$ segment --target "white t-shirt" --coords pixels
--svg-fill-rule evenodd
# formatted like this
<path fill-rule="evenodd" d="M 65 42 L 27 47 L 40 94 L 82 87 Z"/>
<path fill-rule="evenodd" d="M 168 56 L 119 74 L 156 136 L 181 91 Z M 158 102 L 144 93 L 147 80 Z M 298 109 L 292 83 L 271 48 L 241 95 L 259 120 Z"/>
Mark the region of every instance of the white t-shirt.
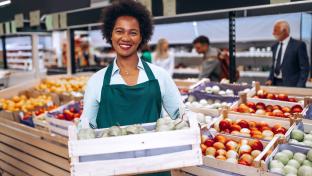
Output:
<path fill-rule="evenodd" d="M 175 60 L 174 55 L 173 53 L 169 52 L 167 58 L 157 58 L 156 60 L 156 53 L 153 53 L 152 59 L 152 63 L 166 70 L 169 74 L 170 75 L 172 76 L 174 71 L 175 64 Z"/>

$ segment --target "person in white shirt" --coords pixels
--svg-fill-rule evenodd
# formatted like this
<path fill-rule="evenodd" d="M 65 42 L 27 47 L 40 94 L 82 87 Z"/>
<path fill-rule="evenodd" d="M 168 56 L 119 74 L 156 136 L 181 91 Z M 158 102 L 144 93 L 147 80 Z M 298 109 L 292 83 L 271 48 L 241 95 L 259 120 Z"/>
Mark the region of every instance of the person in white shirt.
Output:
<path fill-rule="evenodd" d="M 295 87 L 305 87 L 309 72 L 309 63 L 306 46 L 304 42 L 293 39 L 290 35 L 290 27 L 286 20 L 280 20 L 275 23 L 273 31 L 273 35 L 277 41 L 272 47 L 273 57 L 273 61 L 268 80 L 265 84 L 268 85 L 282 86 Z"/>
<path fill-rule="evenodd" d="M 158 44 L 157 44 L 155 53 L 153 55 L 152 59 L 152 63 L 166 70 L 169 74 L 169 75 L 173 76 L 175 64 L 174 54 L 171 52 L 169 52 L 169 45 L 167 40 L 163 38 L 161 39 L 159 39 Z"/>

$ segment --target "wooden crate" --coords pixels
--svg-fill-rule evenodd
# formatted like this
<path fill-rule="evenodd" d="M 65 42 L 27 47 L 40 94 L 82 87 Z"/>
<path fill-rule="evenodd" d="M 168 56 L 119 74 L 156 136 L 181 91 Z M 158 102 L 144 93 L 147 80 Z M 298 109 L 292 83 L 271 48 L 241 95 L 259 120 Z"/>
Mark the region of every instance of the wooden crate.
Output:
<path fill-rule="evenodd" d="M 174 81 L 178 88 L 185 88 L 190 89 L 191 86 L 195 84 L 200 80 L 197 79 L 174 79 Z"/>
<path fill-rule="evenodd" d="M 261 161 L 264 156 L 271 150 L 272 151 L 274 147 L 278 144 L 278 136 L 275 136 L 270 142 L 268 141 L 261 141 L 264 146 L 264 150 L 254 159 L 252 166 L 248 166 L 237 164 L 232 163 L 221 160 L 216 159 L 214 158 L 210 158 L 206 156 L 203 156 L 203 166 L 197 166 L 193 167 L 183 168 L 181 170 L 194 175 L 236 175 L 236 174 L 249 176 L 250 175 L 254 176 L 258 175 L 260 176 L 261 166 Z M 230 135 L 222 134 L 224 136 L 235 141 L 238 141 L 242 139 L 252 140 L 253 139 Z"/>
<path fill-rule="evenodd" d="M 290 134 L 291 132 L 296 126 L 295 120 L 291 119 L 283 119 L 283 120 L 272 118 L 264 118 L 248 115 L 250 114 L 246 114 L 227 112 L 226 109 L 223 113 L 222 118 L 215 122 L 215 124 L 210 127 L 213 127 L 219 123 L 223 118 L 228 118 L 232 120 L 242 120 L 260 122 L 264 122 L 268 123 L 272 128 L 275 124 L 279 124 L 283 127 L 287 129 L 287 131 L 285 135 L 285 139 L 284 137 L 279 139 L 279 140 L 286 141 L 286 139 Z M 216 129 L 217 131 L 219 130 L 217 129 Z M 238 134 L 237 136 L 239 136 Z M 264 140 L 263 138 L 262 140 Z"/>
<path fill-rule="evenodd" d="M 0 119 L 0 168 L 5 172 L 11 175 L 18 176 L 46 176 L 51 175 L 58 176 L 62 175 L 63 176 L 70 175 L 70 168 L 67 145 L 67 139 L 59 136 L 52 136 L 47 132 L 41 131 L 37 129 L 22 125 L 18 123 L 3 119 Z"/>
<path fill-rule="evenodd" d="M 178 168 L 197 165 L 201 165 L 202 161 L 200 145 L 200 131 L 196 119 L 193 114 L 189 119 L 190 128 L 181 130 L 160 132 L 155 132 L 133 135 L 83 140 L 77 140 L 77 131 L 76 127 L 72 126 L 69 129 L 69 154 L 71 158 L 71 172 L 73 176 L 83 176 L 88 175 L 88 176 L 136 174 L 163 171 Z M 114 155 L 124 153 L 118 158 L 112 158 L 104 160 L 98 157 L 105 155 Z M 123 154 L 135 154 L 143 152 L 145 153 L 139 157 L 132 156 L 127 158 Z M 84 157 L 88 157 L 90 156 L 95 157 L 94 161 L 82 161 Z M 154 128 L 156 123 L 144 124 L 145 127 Z M 152 153 L 154 154 L 147 154 L 144 152 Z"/>
<path fill-rule="evenodd" d="M 256 103 L 260 102 L 265 104 L 266 105 L 278 105 L 282 107 L 285 106 L 290 107 L 290 108 L 295 105 L 300 105 L 304 110 L 304 105 L 303 103 L 293 102 L 289 102 L 274 100 L 265 99 L 251 98 L 247 98 L 248 95 L 244 93 L 241 93 L 240 96 L 240 100 L 235 103 L 234 103 L 230 109 L 232 110 L 236 108 L 238 108 L 241 103 L 252 102 L 256 104 Z M 280 120 L 284 120 L 288 121 L 288 118 L 277 117 L 275 116 L 260 115 L 253 113 L 245 113 L 256 117 L 270 118 Z M 233 113 L 241 114 L 240 112 L 232 111 L 230 112 Z"/>
<path fill-rule="evenodd" d="M 256 95 L 256 94 L 259 90 L 263 90 L 269 93 L 276 94 L 286 94 L 291 97 L 294 97 L 300 100 L 303 100 L 305 96 L 306 97 L 312 97 L 312 93 L 311 89 L 307 88 L 303 88 L 285 87 L 267 86 L 260 86 L 260 83 L 255 81 L 253 89 L 248 93 L 248 97 L 252 97 Z"/>
<path fill-rule="evenodd" d="M 312 120 L 304 119 L 301 120 L 303 121 L 298 121 L 297 124 L 293 130 L 292 128 L 292 131 L 290 133 L 295 129 L 299 129 L 304 131 L 303 132 L 307 133 L 311 133 L 309 132 L 312 131 Z M 290 143 L 288 144 L 300 147 L 307 147 L 312 148 L 311 146 L 304 145 L 298 144 Z M 290 140 L 290 136 L 287 136 L 286 140 L 287 139 L 288 142 Z"/>

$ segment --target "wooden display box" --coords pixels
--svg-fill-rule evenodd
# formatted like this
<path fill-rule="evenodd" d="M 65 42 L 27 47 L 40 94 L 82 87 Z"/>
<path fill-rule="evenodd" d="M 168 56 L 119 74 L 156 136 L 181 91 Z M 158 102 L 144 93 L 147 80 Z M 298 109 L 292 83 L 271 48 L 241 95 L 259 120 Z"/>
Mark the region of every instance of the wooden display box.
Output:
<path fill-rule="evenodd" d="M 200 80 L 197 79 L 174 79 L 174 81 L 178 88 L 185 88 L 190 89 L 191 86 L 195 84 Z"/>
<path fill-rule="evenodd" d="M 253 89 L 248 93 L 248 97 L 252 97 L 256 95 L 259 90 L 263 90 L 268 93 L 277 94 L 285 94 L 291 97 L 293 97 L 299 100 L 303 100 L 305 96 L 306 97 L 312 97 L 311 89 L 307 88 L 303 88 L 285 87 L 265 86 L 261 86 L 259 82 L 255 82 L 254 85 Z"/>
<path fill-rule="evenodd" d="M 203 156 L 203 166 L 199 166 L 183 168 L 181 170 L 194 175 L 236 175 L 236 174 L 249 176 L 253 176 L 260 175 L 261 167 L 261 161 L 264 156 L 267 155 L 270 150 L 273 151 L 274 147 L 278 144 L 278 136 L 275 136 L 270 142 L 268 141 L 261 141 L 264 147 L 263 151 L 255 158 L 252 164 L 252 166 L 247 166 L 239 164 L 236 164 L 225 161 L 207 157 L 208 156 Z M 247 139 L 248 141 L 253 140 L 253 139 L 236 136 L 230 135 L 222 134 L 220 135 L 226 136 L 227 139 L 231 139 L 238 142 L 239 140 L 243 139 Z"/>
<path fill-rule="evenodd" d="M 114 137 L 100 138 L 85 140 L 77 140 L 77 130 L 75 126 L 71 126 L 69 129 L 69 154 L 71 158 L 71 174 L 74 176 L 91 176 L 134 174 L 156 172 L 191 166 L 200 165 L 202 164 L 202 156 L 200 146 L 200 130 L 195 117 L 192 114 L 189 120 L 190 128 L 188 129 L 160 132 L 152 132 L 148 133 Z M 151 129 L 155 129 L 155 123 L 148 124 L 143 124 L 144 128 Z"/>
<path fill-rule="evenodd" d="M 295 127 L 291 132 L 295 129 L 299 129 L 303 131 L 304 133 L 308 133 L 309 134 L 312 130 L 312 120 L 302 119 L 301 120 L 303 121 L 298 121 L 296 126 Z M 303 145 L 299 144 L 289 143 L 289 145 L 295 145 L 293 146 L 303 147 L 312 148 L 312 146 Z M 288 142 L 290 140 L 290 136 L 287 136 L 286 140 L 287 139 Z"/>
<path fill-rule="evenodd" d="M 296 127 L 296 124 L 294 120 L 292 119 L 283 119 L 283 120 L 272 118 L 264 118 L 253 116 L 247 114 L 243 114 L 237 113 L 227 112 L 226 109 L 223 113 L 222 118 L 215 122 L 215 124 L 210 127 L 213 127 L 219 124 L 220 121 L 224 118 L 228 118 L 232 120 L 242 120 L 258 122 L 265 122 L 271 126 L 269 127 L 272 127 L 277 124 L 279 124 L 287 130 L 286 134 L 284 136 L 286 137 L 280 137 L 279 141 L 281 144 L 281 141 L 286 141 L 286 138 L 290 136 L 291 131 Z M 219 133 L 219 129 L 218 128 L 214 128 L 218 131 Z M 232 135 L 235 136 L 241 136 L 239 135 Z M 245 137 L 247 136 L 243 136 L 241 137 Z M 246 138 L 250 138 L 252 137 L 248 137 Z M 263 140 L 265 139 L 260 139 Z"/>
<path fill-rule="evenodd" d="M 251 98 L 247 98 L 248 95 L 245 93 L 240 93 L 240 100 L 235 103 L 234 103 L 230 109 L 231 111 L 231 113 L 241 114 L 243 113 L 239 112 L 233 111 L 233 109 L 238 108 L 240 104 L 248 102 L 258 103 L 259 102 L 263 103 L 267 106 L 268 105 L 278 105 L 282 107 L 286 106 L 291 108 L 292 107 L 295 105 L 300 105 L 303 110 L 305 106 L 303 103 L 295 102 L 290 102 L 274 100 L 265 99 Z M 253 113 L 245 113 L 243 114 L 248 114 L 252 116 L 258 117 L 269 118 L 280 120 L 284 120 L 288 121 L 289 118 L 286 118 L 274 116 L 261 115 Z"/>
<path fill-rule="evenodd" d="M 0 119 L 0 169 L 9 174 L 13 176 L 70 176 L 70 168 L 67 145 L 67 139 L 59 136 L 53 136 L 46 132 L 4 119 Z"/>

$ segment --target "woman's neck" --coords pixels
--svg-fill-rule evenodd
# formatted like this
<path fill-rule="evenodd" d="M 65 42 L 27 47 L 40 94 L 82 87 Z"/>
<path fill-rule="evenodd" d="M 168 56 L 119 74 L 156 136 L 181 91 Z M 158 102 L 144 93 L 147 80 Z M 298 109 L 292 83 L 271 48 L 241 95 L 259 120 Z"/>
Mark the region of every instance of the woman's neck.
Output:
<path fill-rule="evenodd" d="M 132 70 L 136 69 L 139 61 L 138 59 L 139 59 L 137 55 L 133 55 L 135 56 L 125 57 L 121 57 L 117 56 L 117 60 L 116 62 L 119 68 L 123 69 Z"/>

